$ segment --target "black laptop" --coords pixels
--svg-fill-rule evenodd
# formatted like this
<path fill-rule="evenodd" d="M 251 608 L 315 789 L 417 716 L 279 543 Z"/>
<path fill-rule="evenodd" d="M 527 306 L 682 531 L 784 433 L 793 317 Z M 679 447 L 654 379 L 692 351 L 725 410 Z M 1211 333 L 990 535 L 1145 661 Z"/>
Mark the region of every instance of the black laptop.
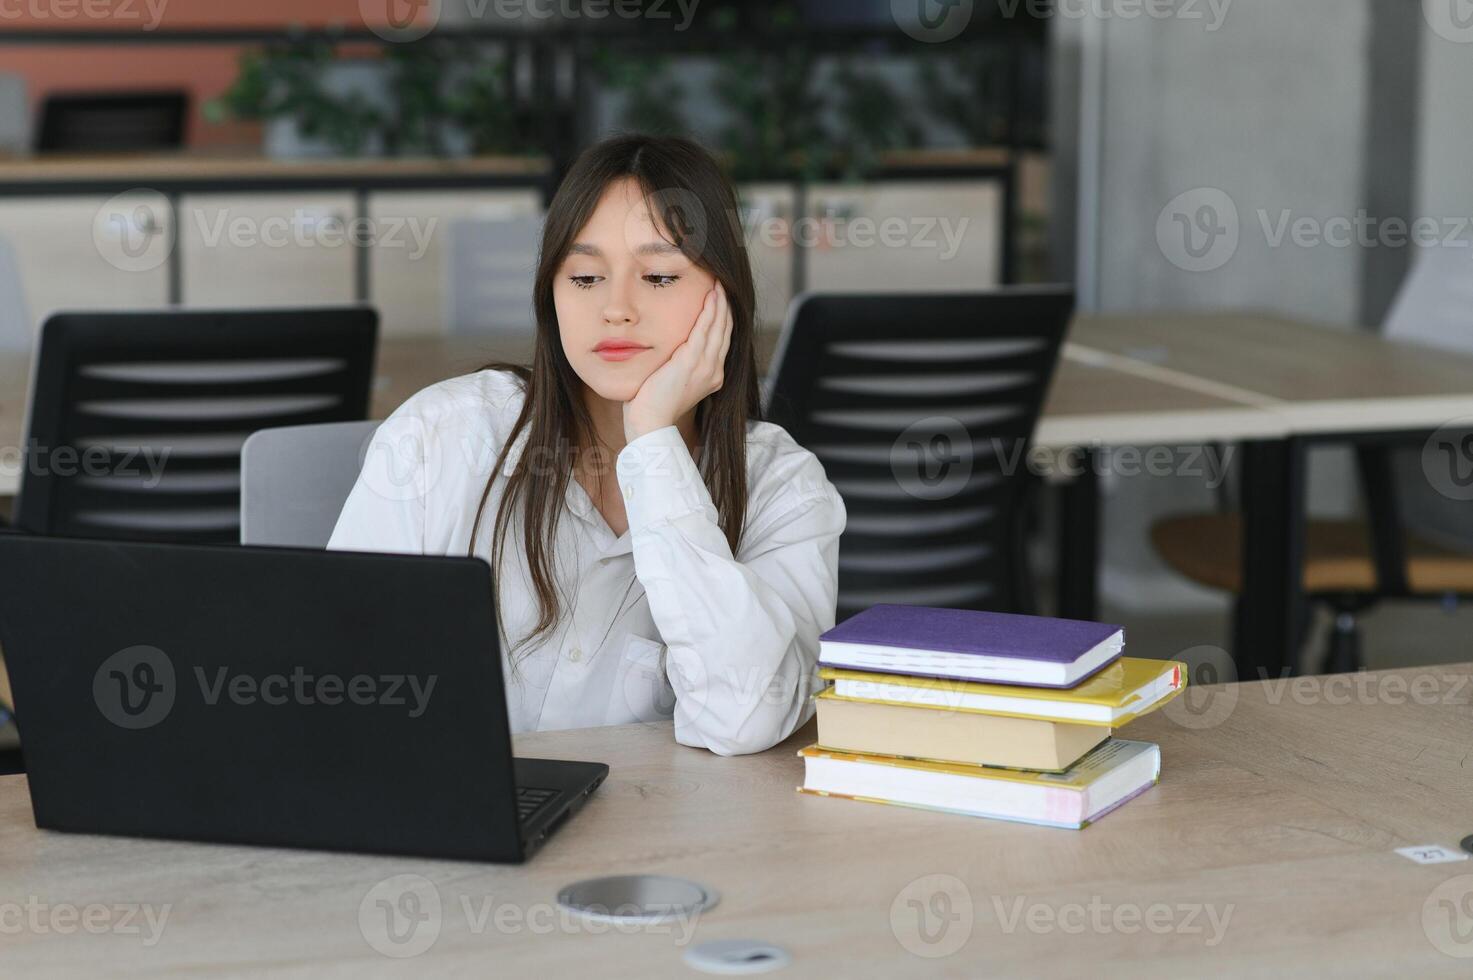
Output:
<path fill-rule="evenodd" d="M 9 669 L 36 824 L 54 830 L 510 862 L 522 862 L 587 799 L 609 772 L 604 764 L 513 758 L 489 565 L 478 559 L 83 540 L 0 534 L 0 646 Z"/>

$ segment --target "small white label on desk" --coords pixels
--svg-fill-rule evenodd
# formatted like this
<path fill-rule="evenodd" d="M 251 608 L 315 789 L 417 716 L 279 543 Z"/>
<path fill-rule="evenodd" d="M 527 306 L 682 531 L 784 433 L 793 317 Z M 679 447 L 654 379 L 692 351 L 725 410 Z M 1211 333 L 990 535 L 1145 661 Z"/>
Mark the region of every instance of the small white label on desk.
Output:
<path fill-rule="evenodd" d="M 1396 853 L 1419 864 L 1435 864 L 1448 863 L 1469 860 L 1470 854 L 1437 845 L 1426 845 L 1401 848 L 1396 849 Z"/>

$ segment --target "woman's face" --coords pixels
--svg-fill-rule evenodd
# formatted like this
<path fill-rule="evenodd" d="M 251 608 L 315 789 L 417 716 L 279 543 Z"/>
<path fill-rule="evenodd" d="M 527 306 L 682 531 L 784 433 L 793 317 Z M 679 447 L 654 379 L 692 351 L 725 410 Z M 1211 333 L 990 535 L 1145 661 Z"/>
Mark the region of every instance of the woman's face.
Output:
<path fill-rule="evenodd" d="M 661 235 L 636 180 L 625 179 L 609 186 L 585 227 L 577 235 L 555 281 L 553 295 L 562 346 L 568 360 L 583 382 L 598 396 L 621 403 L 632 400 L 642 384 L 689 336 L 715 278 L 695 264 Z"/>

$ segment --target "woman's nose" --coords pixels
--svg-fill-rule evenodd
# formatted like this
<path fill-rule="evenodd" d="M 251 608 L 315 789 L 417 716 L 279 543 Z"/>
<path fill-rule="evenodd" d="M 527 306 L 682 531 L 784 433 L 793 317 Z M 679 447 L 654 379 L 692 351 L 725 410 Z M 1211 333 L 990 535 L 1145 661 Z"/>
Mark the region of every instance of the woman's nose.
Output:
<path fill-rule="evenodd" d="M 630 325 L 637 322 L 637 314 L 627 287 L 618 284 L 614 284 L 608 295 L 606 304 L 603 311 L 603 316 L 606 322 L 611 325 Z"/>

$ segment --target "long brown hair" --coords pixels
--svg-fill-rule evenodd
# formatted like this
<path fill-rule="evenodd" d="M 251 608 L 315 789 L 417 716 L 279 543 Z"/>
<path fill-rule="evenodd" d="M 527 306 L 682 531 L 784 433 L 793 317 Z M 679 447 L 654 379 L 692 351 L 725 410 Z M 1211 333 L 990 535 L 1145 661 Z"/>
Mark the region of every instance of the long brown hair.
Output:
<path fill-rule="evenodd" d="M 534 290 L 535 346 L 531 367 L 495 362 L 486 369 L 511 370 L 519 379 L 527 395 L 481 497 L 471 536 L 472 553 L 493 484 L 516 440 L 527 430 L 527 442 L 497 510 L 493 530 L 492 566 L 500 570 L 512 516 L 519 511 L 524 519 L 523 541 L 529 575 L 538 600 L 539 618 L 533 630 L 513 645 L 513 651 L 553 629 L 561 614 L 552 550 L 576 453 L 570 447 L 590 449 L 597 444 L 593 423 L 582 397 L 583 383 L 563 353 L 554 303 L 554 282 L 576 238 L 590 219 L 607 187 L 629 177 L 637 181 L 662 235 L 725 287 L 734 327 L 720 388 L 697 407 L 696 422 L 701 449 L 698 466 L 733 554 L 739 549 L 747 503 L 746 436 L 748 421 L 762 418 L 754 339 L 755 291 L 732 186 L 710 154 L 695 142 L 679 138 L 625 135 L 604 140 L 585 151 L 568 171 L 546 214 Z"/>

